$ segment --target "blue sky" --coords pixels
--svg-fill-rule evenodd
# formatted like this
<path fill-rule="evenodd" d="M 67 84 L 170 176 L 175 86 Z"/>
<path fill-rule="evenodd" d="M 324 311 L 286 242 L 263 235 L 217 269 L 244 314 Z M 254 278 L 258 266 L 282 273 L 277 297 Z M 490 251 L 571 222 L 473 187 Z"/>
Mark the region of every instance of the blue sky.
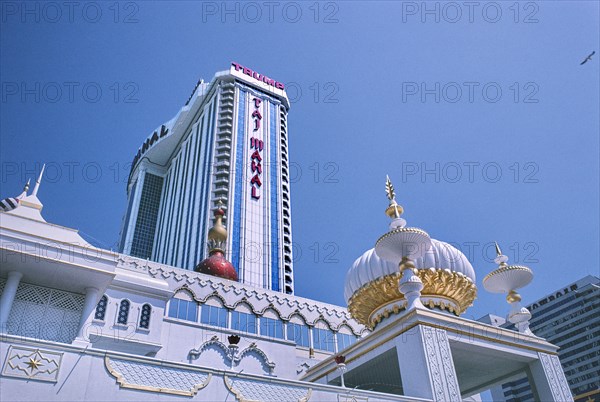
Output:
<path fill-rule="evenodd" d="M 293 234 L 296 245 L 295 284 L 296 294 L 344 306 L 344 277 L 351 264 L 387 230 L 384 176 L 390 174 L 409 224 L 427 230 L 432 237 L 455 244 L 471 259 L 478 277 L 479 297 L 466 316 L 476 318 L 488 312 L 505 315 L 509 308 L 502 296 L 485 293 L 480 280 L 494 268 L 492 241 L 498 240 L 511 262 L 530 266 L 536 275 L 532 284 L 522 290 L 525 303 L 599 269 L 599 53 L 582 67 L 579 63 L 599 46 L 598 2 L 477 2 L 472 10 L 462 3 L 421 2 L 277 2 L 272 10 L 262 2 L 228 3 L 224 11 L 221 2 L 162 2 L 82 3 L 71 10 L 58 1 L 59 9 L 40 2 L 2 2 L 0 33 L 2 98 L 0 116 L 1 197 L 16 196 L 44 162 L 48 164 L 46 179 L 39 192 L 47 221 L 78 229 L 97 244 L 109 247 L 116 245 L 126 201 L 125 185 L 129 163 L 147 135 L 178 112 L 201 77 L 207 80 L 234 60 L 286 83 L 292 103 L 289 119 L 292 188 Z"/>

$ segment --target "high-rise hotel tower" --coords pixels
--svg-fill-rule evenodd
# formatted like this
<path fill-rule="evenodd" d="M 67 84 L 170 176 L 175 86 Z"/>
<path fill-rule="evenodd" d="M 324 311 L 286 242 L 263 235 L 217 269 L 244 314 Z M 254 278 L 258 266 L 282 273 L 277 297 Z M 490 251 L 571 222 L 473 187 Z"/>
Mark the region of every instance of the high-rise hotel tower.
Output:
<path fill-rule="evenodd" d="M 229 70 L 217 73 L 210 83 L 199 82 L 185 105 L 174 118 L 162 125 L 147 138 L 135 156 L 127 186 L 128 204 L 121 234 L 120 248 L 123 253 L 190 270 L 208 255 L 206 244 L 207 233 L 212 224 L 213 210 L 221 203 L 226 215 L 224 219 L 228 232 L 226 256 L 236 269 L 241 283 L 293 294 L 293 275 L 287 119 L 289 103 L 283 84 L 267 76 L 233 62 Z"/>

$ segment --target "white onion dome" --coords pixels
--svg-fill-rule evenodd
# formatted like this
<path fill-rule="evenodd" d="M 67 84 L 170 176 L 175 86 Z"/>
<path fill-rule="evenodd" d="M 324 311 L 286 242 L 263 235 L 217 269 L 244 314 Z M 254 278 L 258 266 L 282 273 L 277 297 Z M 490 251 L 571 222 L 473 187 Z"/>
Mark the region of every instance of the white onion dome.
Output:
<path fill-rule="evenodd" d="M 457 315 L 462 314 L 472 303 L 476 296 L 476 280 L 475 271 L 465 255 L 450 244 L 431 238 L 431 246 L 423 257 L 414 259 L 414 265 L 418 269 L 417 273 L 424 285 L 421 295 L 421 300 L 425 306 L 449 311 Z M 380 321 L 382 317 L 374 317 L 373 313 L 382 313 L 381 307 L 405 298 L 398 289 L 398 282 L 401 276 L 398 265 L 382 259 L 376 254 L 375 249 L 370 249 L 357 259 L 347 273 L 344 291 L 344 295 L 350 311 L 358 321 L 372 328 Z"/>
<path fill-rule="evenodd" d="M 394 274 L 398 272 L 398 266 L 390 262 L 384 260 L 378 257 L 374 249 L 370 249 L 355 261 L 346 276 L 344 295 L 347 302 L 358 289 L 369 282 L 386 275 Z M 453 272 L 457 272 L 467 276 L 474 284 L 476 280 L 475 271 L 465 255 L 450 244 L 431 238 L 432 247 L 426 253 L 424 257 L 415 259 L 414 263 L 416 268 L 421 269 L 431 268 L 444 269 L 448 269 Z"/>

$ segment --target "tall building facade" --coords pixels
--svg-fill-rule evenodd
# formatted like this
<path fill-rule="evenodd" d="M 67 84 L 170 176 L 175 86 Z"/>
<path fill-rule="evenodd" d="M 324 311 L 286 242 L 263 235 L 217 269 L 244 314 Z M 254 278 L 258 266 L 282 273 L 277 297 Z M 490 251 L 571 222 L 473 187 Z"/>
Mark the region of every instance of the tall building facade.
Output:
<path fill-rule="evenodd" d="M 600 400 L 600 278 L 593 276 L 586 276 L 578 281 L 558 290 L 527 306 L 533 315 L 529 325 L 535 335 L 539 336 L 560 347 L 559 352 L 559 357 L 572 393 L 576 401 Z M 492 390 L 494 400 L 512 402 L 534 401 L 534 397 L 527 375 L 514 380 Z"/>
<path fill-rule="evenodd" d="M 230 235 L 227 241 L 226 256 L 236 269 L 240 282 L 289 294 L 294 293 L 288 146 L 287 116 L 290 105 L 283 84 L 267 76 L 237 63 L 232 63 L 229 70 L 217 73 L 210 83 L 199 82 L 185 105 L 174 118 L 165 123 L 148 137 L 135 155 L 127 187 L 128 203 L 121 234 L 120 252 L 185 269 L 191 269 L 208 255 L 205 240 L 212 221 L 212 212 L 219 204 L 226 213 L 224 220 Z"/>

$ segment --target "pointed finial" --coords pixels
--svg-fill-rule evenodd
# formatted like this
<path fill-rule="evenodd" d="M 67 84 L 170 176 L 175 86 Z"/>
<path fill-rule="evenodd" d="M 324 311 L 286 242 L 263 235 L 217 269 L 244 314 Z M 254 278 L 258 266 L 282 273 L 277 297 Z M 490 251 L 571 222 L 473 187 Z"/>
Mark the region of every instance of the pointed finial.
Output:
<path fill-rule="evenodd" d="M 496 253 L 497 257 L 501 256 L 502 254 L 502 253 L 499 246 L 497 242 L 495 240 L 494 244 L 495 244 Z"/>
<path fill-rule="evenodd" d="M 393 185 L 388 175 L 386 175 L 386 191 L 388 200 L 393 201 L 391 200 L 395 200 L 395 193 Z"/>
<path fill-rule="evenodd" d="M 40 174 L 37 181 L 36 182 L 32 195 L 36 196 L 39 189 L 39 188 L 44 170 L 45 168 L 45 164 L 43 164 Z"/>
<path fill-rule="evenodd" d="M 18 196 L 15 198 L 20 199 L 27 197 L 27 193 L 30 187 L 30 179 L 28 179 L 23 189 L 22 193 Z"/>
<path fill-rule="evenodd" d="M 387 197 L 390 202 L 388 207 L 385 212 L 391 219 L 398 219 L 403 212 L 402 206 L 398 205 L 395 198 L 395 191 L 392 183 L 389 177 L 386 174 L 386 191 Z"/>
<path fill-rule="evenodd" d="M 508 261 L 508 257 L 502 254 L 500 247 L 497 242 L 494 242 L 495 246 L 496 254 L 497 255 L 495 259 L 493 261 L 501 266 L 505 266 L 507 265 L 506 262 Z"/>

